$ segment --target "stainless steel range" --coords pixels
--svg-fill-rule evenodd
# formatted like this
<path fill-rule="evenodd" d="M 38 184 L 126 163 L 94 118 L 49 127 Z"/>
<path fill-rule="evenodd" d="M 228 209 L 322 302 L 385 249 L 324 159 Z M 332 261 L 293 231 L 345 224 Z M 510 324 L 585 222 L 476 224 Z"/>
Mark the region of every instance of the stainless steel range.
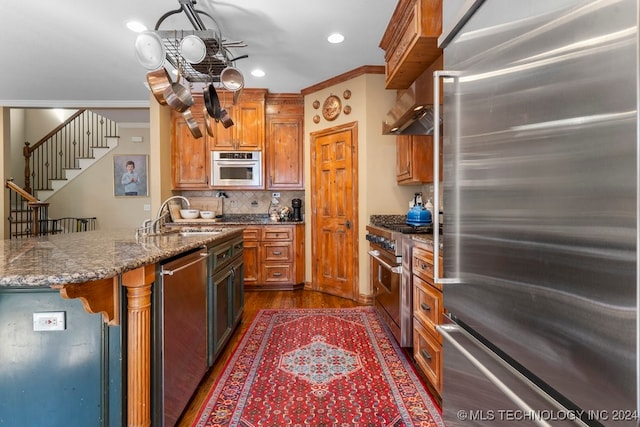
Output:
<path fill-rule="evenodd" d="M 403 236 L 407 234 L 419 234 L 432 233 L 432 226 L 413 227 L 390 220 L 374 222 L 366 227 L 368 233 L 366 238 L 370 243 L 370 277 L 375 306 L 386 322 L 401 347 L 411 347 L 413 343 L 413 311 L 410 264 L 412 240 Z"/>

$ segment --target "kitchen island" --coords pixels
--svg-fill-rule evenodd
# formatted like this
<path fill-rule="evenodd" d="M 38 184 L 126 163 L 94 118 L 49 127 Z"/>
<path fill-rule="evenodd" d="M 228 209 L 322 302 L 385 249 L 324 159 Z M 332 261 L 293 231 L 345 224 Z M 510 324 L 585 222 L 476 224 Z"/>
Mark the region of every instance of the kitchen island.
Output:
<path fill-rule="evenodd" d="M 151 297 L 159 286 L 162 265 L 180 257 L 207 248 L 210 269 L 222 265 L 236 252 L 241 259 L 243 227 L 225 226 L 216 234 L 190 234 L 172 233 L 136 238 L 133 230 L 92 231 L 2 242 L 3 257 L 0 263 L 0 381 L 0 395 L 6 407 L 0 408 L 0 424 L 12 421 L 12 415 L 23 417 L 41 413 L 42 423 L 55 422 L 55 416 L 67 417 L 65 425 L 75 425 L 70 420 L 80 420 L 78 425 L 115 426 L 119 425 L 148 426 L 152 424 L 152 395 L 157 388 L 152 371 L 158 352 L 153 345 L 160 335 L 155 321 L 158 299 Z M 67 381 L 70 377 L 88 378 L 96 375 L 99 391 L 89 380 Z M 66 409 L 60 395 L 76 402 Z"/>

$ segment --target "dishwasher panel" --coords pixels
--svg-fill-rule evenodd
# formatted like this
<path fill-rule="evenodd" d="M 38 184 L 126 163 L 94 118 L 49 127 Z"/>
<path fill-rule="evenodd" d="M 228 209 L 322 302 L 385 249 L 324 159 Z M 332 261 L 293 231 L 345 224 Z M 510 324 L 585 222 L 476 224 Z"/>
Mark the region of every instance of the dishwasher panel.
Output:
<path fill-rule="evenodd" d="M 174 426 L 208 368 L 207 357 L 207 267 L 206 261 L 208 254 L 205 250 L 187 255 L 162 266 L 162 346 L 163 358 L 162 379 L 164 426 Z"/>

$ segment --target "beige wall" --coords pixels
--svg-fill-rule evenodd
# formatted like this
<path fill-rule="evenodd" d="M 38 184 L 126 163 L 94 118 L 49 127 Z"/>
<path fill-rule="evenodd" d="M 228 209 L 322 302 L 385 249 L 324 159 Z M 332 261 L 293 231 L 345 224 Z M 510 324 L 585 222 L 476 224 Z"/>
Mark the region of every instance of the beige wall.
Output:
<path fill-rule="evenodd" d="M 366 74 L 305 96 L 305 185 L 308 190 L 311 181 L 310 176 L 310 133 L 351 122 L 358 122 L 358 256 L 358 279 L 360 295 L 370 295 L 369 282 L 369 274 L 368 243 L 365 238 L 370 215 L 379 214 L 406 214 L 409 201 L 415 191 L 421 191 L 419 186 L 400 186 L 396 185 L 395 162 L 395 136 L 386 136 L 381 134 L 381 124 L 387 112 L 392 106 L 395 100 L 395 90 L 384 90 L 384 75 L 376 74 Z M 349 105 L 352 112 L 348 115 L 342 113 L 332 123 L 322 119 L 321 108 L 313 109 L 313 101 L 318 100 L 321 105 L 330 94 L 340 95 L 342 106 Z M 312 268 L 315 264 L 311 258 L 311 221 L 307 221 L 305 257 L 307 266 L 305 280 L 310 283 L 312 276 Z M 311 206 L 311 193 L 306 190 L 305 205 Z M 351 97 L 345 101 L 342 95 L 346 89 L 351 91 Z M 316 115 L 321 116 L 320 122 L 316 124 L 312 119 Z M 306 209 L 309 215 L 310 208 Z"/>
<path fill-rule="evenodd" d="M 97 229 L 115 229 L 126 228 L 131 229 L 133 234 L 136 227 L 140 226 L 143 220 L 151 217 L 151 204 L 150 197 L 115 197 L 114 192 L 114 166 L 113 161 L 114 155 L 138 154 L 149 155 L 150 142 L 149 129 L 148 124 L 131 127 L 119 127 L 120 136 L 117 148 L 89 167 L 78 177 L 70 182 L 46 201 L 50 203 L 49 214 L 50 218 L 73 217 L 97 217 Z M 130 140 L 135 136 L 143 138 L 141 143 L 135 143 Z M 136 165 L 139 170 L 142 165 Z M 149 210 L 145 211 L 145 204 Z"/>
<path fill-rule="evenodd" d="M 48 199 L 50 218 L 73 217 L 97 217 L 97 228 L 104 229 L 128 228 L 133 231 L 146 219 L 152 216 L 150 197 L 114 197 L 113 154 L 150 154 L 150 134 L 149 123 L 121 123 L 119 127 L 120 137 L 116 148 L 91 166 Z M 16 184 L 24 185 L 24 163 L 21 151 L 25 141 L 35 143 L 76 111 L 65 109 L 59 117 L 54 109 L 4 109 L 10 112 L 10 129 L 3 141 L 11 141 L 3 145 L 8 151 L 9 167 L 5 168 L 5 177 L 14 176 Z M 142 137 L 142 142 L 136 144 L 130 140 L 135 136 Z M 156 185 L 150 176 L 150 187 Z M 149 158 L 149 165 L 153 163 L 155 159 Z"/>
<path fill-rule="evenodd" d="M 2 171 L 3 178 L 5 179 L 9 177 L 11 168 L 10 162 L 11 158 L 10 135 L 10 110 L 7 108 L 0 107 L 0 141 L 2 144 L 2 150 L 0 153 L 0 167 Z M 3 188 L 4 197 L 2 198 L 3 202 L 0 206 L 0 218 L 7 218 L 9 215 L 9 198 L 6 190 Z M 6 220 L 2 220 L 0 223 L 0 233 L 5 238 L 9 238 L 9 228 Z"/>

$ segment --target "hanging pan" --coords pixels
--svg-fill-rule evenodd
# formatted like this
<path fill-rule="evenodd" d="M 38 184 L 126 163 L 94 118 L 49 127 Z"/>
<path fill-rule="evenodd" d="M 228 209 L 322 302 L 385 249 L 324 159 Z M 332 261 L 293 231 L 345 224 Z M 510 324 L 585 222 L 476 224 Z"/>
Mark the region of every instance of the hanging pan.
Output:
<path fill-rule="evenodd" d="M 198 124 L 191 111 L 188 107 L 182 114 L 184 119 L 187 124 L 192 135 L 197 139 L 203 136 Z"/>
<path fill-rule="evenodd" d="M 215 89 L 212 84 L 210 84 L 204 88 L 203 93 L 205 104 L 205 108 L 209 116 L 213 118 L 217 121 L 220 119 L 219 112 L 219 101 Z M 217 102 L 218 110 L 216 113 L 216 103 Z"/>
<path fill-rule="evenodd" d="M 148 72 L 146 76 L 149 88 L 155 98 L 160 105 L 168 105 L 164 97 L 164 92 L 167 88 L 171 86 L 171 79 L 167 71 L 163 66 L 160 69 L 153 71 Z"/>
<path fill-rule="evenodd" d="M 228 66 L 222 70 L 220 74 L 220 81 L 226 90 L 235 91 L 242 89 L 244 85 L 244 79 L 242 74 L 237 68 Z"/>
<path fill-rule="evenodd" d="M 181 77 L 179 60 L 176 68 L 177 68 L 178 75 L 176 81 L 172 83 L 169 87 L 167 87 L 163 93 L 164 98 L 169 106 L 176 111 L 181 113 L 184 112 L 194 104 L 194 99 L 189 89 L 180 83 Z"/>
<path fill-rule="evenodd" d="M 212 137 L 214 136 L 213 127 L 211 122 L 211 118 L 208 113 L 207 107 L 203 107 L 203 113 L 205 124 L 206 131 L 208 135 Z"/>

